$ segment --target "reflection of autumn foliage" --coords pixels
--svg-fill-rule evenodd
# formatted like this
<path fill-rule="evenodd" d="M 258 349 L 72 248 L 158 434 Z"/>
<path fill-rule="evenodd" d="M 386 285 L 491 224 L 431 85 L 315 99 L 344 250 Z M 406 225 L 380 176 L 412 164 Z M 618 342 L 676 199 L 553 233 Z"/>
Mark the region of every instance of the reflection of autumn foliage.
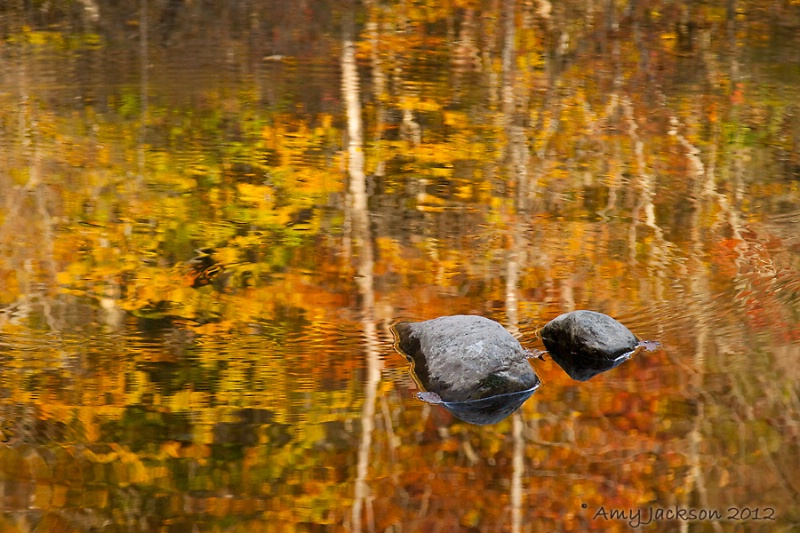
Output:
<path fill-rule="evenodd" d="M 800 313 L 797 217 L 800 146 L 796 115 L 796 74 L 787 67 L 797 46 L 797 10 L 778 2 L 739 2 L 732 14 L 712 5 L 641 3 L 626 6 L 562 2 L 365 3 L 357 21 L 370 243 L 354 242 L 354 215 L 347 207 L 346 138 L 339 86 L 338 7 L 315 1 L 290 11 L 281 2 L 210 3 L 153 3 L 148 26 L 126 7 L 68 17 L 64 2 L 48 2 L 31 21 L 13 7 L 2 6 L 4 88 L 1 92 L 0 243 L 1 471 L 7 510 L 42 509 L 42 530 L 101 528 L 108 520 L 124 528 L 238 524 L 291 529 L 302 523 L 356 530 L 350 515 L 365 382 L 360 250 L 372 246 L 374 311 L 384 369 L 376 403 L 363 529 L 508 530 L 514 460 L 513 420 L 477 429 L 413 400 L 404 361 L 392 351 L 388 325 L 396 319 L 478 312 L 518 328 L 525 346 L 537 347 L 536 328 L 568 308 L 594 308 L 616 316 L 639 335 L 663 341 L 666 350 L 632 360 L 599 379 L 577 386 L 550 361 L 533 361 L 545 384 L 521 411 L 523 517 L 532 530 L 624 530 L 625 523 L 590 521 L 596 507 L 775 505 L 784 524 L 795 523 L 799 403 L 794 388 Z M 144 61 L 138 32 L 152 30 Z"/>

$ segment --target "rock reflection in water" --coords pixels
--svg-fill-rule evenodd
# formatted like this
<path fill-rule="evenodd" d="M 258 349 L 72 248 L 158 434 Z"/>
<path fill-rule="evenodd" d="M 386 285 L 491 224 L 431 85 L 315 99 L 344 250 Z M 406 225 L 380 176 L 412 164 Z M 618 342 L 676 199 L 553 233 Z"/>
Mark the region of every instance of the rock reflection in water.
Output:
<path fill-rule="evenodd" d="M 528 362 L 528 354 L 516 339 L 498 323 L 480 316 L 456 315 L 420 322 L 401 322 L 392 327 L 396 337 L 396 347 L 411 361 L 414 377 L 425 392 L 419 394 L 420 399 L 443 406 L 459 419 L 476 424 L 492 424 L 500 421 L 518 409 L 539 387 L 540 381 Z"/>
<path fill-rule="evenodd" d="M 661 345 L 653 341 L 641 341 L 625 326 L 611 317 L 594 311 L 581 310 L 560 315 L 545 325 L 541 332 L 543 342 L 552 358 L 573 380 L 586 381 L 598 374 L 614 368 L 626 361 L 635 353 L 642 350 L 653 351 Z"/>

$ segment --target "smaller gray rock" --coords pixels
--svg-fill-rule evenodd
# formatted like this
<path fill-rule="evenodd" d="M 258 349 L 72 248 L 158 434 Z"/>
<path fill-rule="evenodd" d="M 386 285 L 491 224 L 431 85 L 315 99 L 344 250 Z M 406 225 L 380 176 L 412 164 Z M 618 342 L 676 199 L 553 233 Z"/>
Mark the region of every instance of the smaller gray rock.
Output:
<path fill-rule="evenodd" d="M 574 379 L 580 381 L 585 381 L 598 374 L 615 367 L 627 360 L 639 346 L 639 340 L 628 328 L 609 316 L 592 311 L 582 310 L 560 315 L 545 325 L 541 332 L 543 342 L 554 361 Z"/>
<path fill-rule="evenodd" d="M 498 323 L 480 316 L 456 315 L 420 322 L 401 322 L 392 327 L 396 337 L 396 346 L 412 363 L 412 373 L 425 392 L 420 398 L 431 403 L 441 404 L 458 417 L 472 423 L 483 424 L 494 423 L 514 412 L 538 387 L 540 382 L 527 360 L 528 354 L 514 337 Z"/>

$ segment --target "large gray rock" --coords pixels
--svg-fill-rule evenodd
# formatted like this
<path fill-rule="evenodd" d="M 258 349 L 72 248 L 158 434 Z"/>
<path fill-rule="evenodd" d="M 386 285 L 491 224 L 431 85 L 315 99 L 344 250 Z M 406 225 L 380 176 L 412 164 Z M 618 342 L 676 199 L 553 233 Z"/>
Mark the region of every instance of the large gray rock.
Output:
<path fill-rule="evenodd" d="M 498 323 L 480 316 L 456 315 L 416 323 L 404 322 L 396 324 L 393 329 L 397 338 L 396 346 L 412 363 L 412 372 L 420 385 L 426 392 L 419 397 L 432 403 L 440 403 L 458 417 L 473 423 L 483 424 L 494 423 L 514 412 L 536 389 L 541 383 L 527 360 L 528 354 L 514 337 Z"/>
<path fill-rule="evenodd" d="M 560 315 L 545 325 L 541 332 L 541 336 L 548 353 L 574 380 L 585 381 L 598 374 L 615 367 L 627 360 L 640 345 L 640 341 L 628 328 L 609 316 L 592 311 L 582 310 Z"/>

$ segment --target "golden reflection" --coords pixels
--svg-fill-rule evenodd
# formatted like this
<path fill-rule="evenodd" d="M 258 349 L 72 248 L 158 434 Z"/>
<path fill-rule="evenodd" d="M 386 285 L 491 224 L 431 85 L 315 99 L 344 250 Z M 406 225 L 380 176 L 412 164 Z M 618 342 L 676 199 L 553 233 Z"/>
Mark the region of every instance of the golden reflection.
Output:
<path fill-rule="evenodd" d="M 0 113 L 0 490 L 4 496 L 0 530 L 195 529 L 418 531 L 628 530 L 631 518 L 610 520 L 603 512 L 655 508 L 747 510 L 749 519 L 662 520 L 649 527 L 661 531 L 740 527 L 788 530 L 797 522 L 797 370 L 800 293 L 797 86 L 798 15 L 792 3 L 758 0 L 727 9 L 690 3 L 480 2 L 305 2 L 102 2 L 83 0 L 0 6 L 3 78 Z M 536 333 L 546 322 L 572 309 L 593 309 L 616 317 L 643 338 L 659 339 L 664 350 L 642 355 L 586 383 L 575 384 L 551 361 L 532 361 L 545 385 L 516 415 L 489 428 L 474 428 L 416 400 L 402 359 L 393 352 L 388 323 L 471 313 L 498 320 L 527 347 L 541 347 Z"/>

